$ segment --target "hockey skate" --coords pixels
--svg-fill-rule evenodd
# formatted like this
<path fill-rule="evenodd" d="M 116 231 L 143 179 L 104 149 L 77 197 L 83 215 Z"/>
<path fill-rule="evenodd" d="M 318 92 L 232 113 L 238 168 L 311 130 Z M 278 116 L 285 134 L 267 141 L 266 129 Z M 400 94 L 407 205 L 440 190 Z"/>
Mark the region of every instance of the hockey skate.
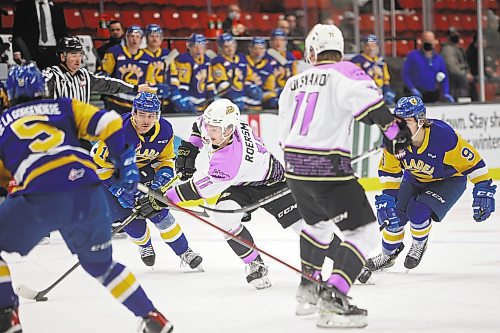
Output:
<path fill-rule="evenodd" d="M 301 282 L 299 286 L 296 294 L 296 298 L 298 302 L 296 309 L 296 315 L 301 316 L 308 315 L 316 313 L 317 309 L 317 304 L 319 296 L 318 292 L 318 288 L 316 284 L 312 282 L 309 281 L 305 282 Z"/>
<path fill-rule="evenodd" d="M 173 325 L 159 312 L 155 310 L 149 313 L 148 316 L 142 319 L 140 324 L 139 331 L 141 333 L 168 333 L 173 331 Z"/>
<path fill-rule="evenodd" d="M 200 271 L 204 272 L 203 267 L 199 265 L 202 263 L 203 259 L 199 254 L 192 251 L 192 249 L 188 248 L 184 253 L 180 255 L 181 261 L 181 267 L 185 265 L 187 265 L 192 269 L 196 269 L 196 268 Z"/>
<path fill-rule="evenodd" d="M 383 270 L 393 266 L 398 256 L 404 248 L 404 244 L 402 242 L 393 254 L 388 255 L 381 253 L 374 257 L 367 260 L 365 265 L 359 275 L 358 280 L 363 284 L 367 284 L 372 274 L 372 272 L 377 271 Z"/>
<path fill-rule="evenodd" d="M 247 275 L 246 279 L 248 283 L 252 284 L 257 290 L 263 289 L 271 287 L 271 283 L 267 276 L 268 274 L 268 267 L 264 263 L 259 254 L 254 261 L 248 264 L 246 268 Z"/>
<path fill-rule="evenodd" d="M 349 299 L 334 287 L 328 287 L 321 291 L 318 303 L 318 308 L 320 315 L 316 323 L 317 326 L 323 328 L 362 328 L 367 326 L 367 310 L 358 308 L 358 307 L 349 303 Z"/>
<path fill-rule="evenodd" d="M 151 243 L 149 246 L 145 247 L 139 247 L 141 258 L 145 265 L 148 266 L 153 266 L 155 263 L 155 257 L 156 257 L 154 249 Z"/>
<path fill-rule="evenodd" d="M 428 239 L 427 239 L 423 242 L 417 242 L 413 241 L 409 251 L 405 259 L 404 264 L 405 268 L 410 269 L 412 269 L 418 266 L 425 252 L 427 247 L 427 243 Z"/>
<path fill-rule="evenodd" d="M 9 307 L 7 308 L 0 309 L 0 333 L 21 333 L 22 331 L 21 325 L 19 319 L 18 312 L 18 308 Z"/>

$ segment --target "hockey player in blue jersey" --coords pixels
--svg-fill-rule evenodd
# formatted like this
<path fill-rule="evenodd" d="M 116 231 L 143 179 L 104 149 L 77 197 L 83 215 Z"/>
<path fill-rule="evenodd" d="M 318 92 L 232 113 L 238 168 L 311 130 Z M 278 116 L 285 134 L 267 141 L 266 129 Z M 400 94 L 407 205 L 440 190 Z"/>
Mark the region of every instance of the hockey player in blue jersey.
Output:
<path fill-rule="evenodd" d="M 145 55 L 144 51 L 140 48 L 140 44 L 144 35 L 143 31 L 140 26 L 133 25 L 127 29 L 124 42 L 109 48 L 104 56 L 100 70 L 108 75 L 112 77 L 117 78 L 134 85 L 141 85 L 146 83 L 146 76 L 150 62 Z M 121 114 L 128 113 L 132 106 L 132 102 L 137 92 L 129 93 L 118 93 L 114 95 L 105 96 L 105 104 L 107 108 L 115 110 Z"/>
<path fill-rule="evenodd" d="M 227 98 L 237 105 L 243 111 L 245 107 L 245 93 L 250 85 L 254 86 L 254 75 L 252 69 L 247 63 L 244 54 L 236 54 L 237 45 L 235 37 L 228 33 L 224 33 L 218 37 L 217 41 L 220 53 L 220 55 L 211 60 L 214 81 L 216 88 L 217 94 L 221 97 Z"/>
<path fill-rule="evenodd" d="M 172 126 L 168 121 L 160 117 L 160 102 L 156 95 L 148 92 L 140 92 L 134 100 L 132 112 L 123 116 L 125 139 L 126 143 L 136 148 L 137 164 L 141 172 L 141 182 L 149 185 L 151 189 L 156 190 L 168 183 L 174 177 L 174 139 Z M 110 202 L 113 220 L 122 220 L 130 215 L 137 195 L 131 195 L 118 186 L 110 182 L 113 171 L 113 166 L 110 162 L 108 154 L 109 149 L 106 142 L 101 141 L 95 145 L 92 151 L 96 164 L 102 168 L 98 172 L 100 178 L 104 180 L 104 184 L 109 190 L 107 197 Z M 191 269 L 197 268 L 202 262 L 202 257 L 190 249 L 186 237 L 168 209 L 164 209 L 154 216 L 146 216 L 159 230 L 162 238 L 181 259 L 183 263 L 189 265 Z M 141 258 L 147 266 L 153 266 L 155 262 L 155 253 L 151 240 L 150 231 L 144 218 L 138 218 L 126 226 L 124 230 L 132 241 L 139 246 Z"/>
<path fill-rule="evenodd" d="M 254 72 L 254 78 L 255 86 L 259 88 L 257 91 L 251 84 L 245 93 L 247 108 L 250 110 L 254 110 L 259 111 L 263 109 L 277 109 L 278 105 L 278 99 L 276 89 L 276 78 L 273 73 L 274 69 L 270 63 L 270 59 L 266 55 L 266 42 L 264 38 L 260 37 L 254 37 L 249 45 L 249 52 L 246 58 L 247 62 Z"/>
<path fill-rule="evenodd" d="M 133 191 L 139 179 L 134 150 L 126 147 L 121 117 L 115 112 L 103 110 L 82 102 L 65 98 L 51 99 L 42 99 L 45 92 L 45 82 L 41 72 L 32 64 L 12 68 L 8 75 L 7 90 L 12 106 L 0 116 L 0 185 L 5 188 L 12 175 L 17 183 L 10 196 L 0 205 L 0 251 L 28 254 L 48 232 L 58 230 L 61 234 L 71 252 L 77 255 L 83 269 L 103 285 L 120 302 L 138 317 L 142 317 L 143 333 L 172 332 L 172 326 L 154 306 L 130 271 L 112 258 L 111 229 L 108 206 L 105 199 L 105 192 L 96 173 L 96 167 L 87 151 L 79 147 L 79 138 L 105 140 L 108 146 L 109 155 L 115 169 L 113 182 L 127 191 Z M 6 262 L 0 256 L 0 333 L 22 333 L 18 313 L 18 297 L 13 291 L 10 273 Z"/>
<path fill-rule="evenodd" d="M 392 266 L 403 248 L 404 226 L 409 222 L 413 241 L 404 263 L 406 269 L 412 269 L 418 266 L 426 249 L 433 220 L 440 222 L 465 191 L 467 176 L 474 184 L 473 193 L 473 219 L 478 222 L 484 222 L 495 210 L 495 199 L 496 185 L 492 185 L 492 180 L 484 161 L 476 150 L 447 124 L 439 119 L 426 119 L 426 109 L 421 98 L 414 96 L 400 98 L 393 113 L 404 119 L 412 133 L 412 145 L 407 148 L 397 157 L 384 150 L 379 166 L 379 175 L 383 188 L 382 194 L 377 196 L 375 204 L 379 223 L 388 225 L 383 232 L 382 253 L 373 258 L 367 260 L 366 266 L 369 270 L 374 271 Z"/>
<path fill-rule="evenodd" d="M 205 54 L 206 48 L 206 39 L 204 35 L 194 33 L 187 39 L 187 47 L 188 51 L 179 55 L 175 60 L 175 64 L 178 72 L 179 89 L 182 96 L 187 96 L 188 100 L 193 104 L 196 111 L 204 111 L 207 102 L 213 99 L 215 94 L 215 86 L 212 75 L 212 68 L 209 57 Z"/>
<path fill-rule="evenodd" d="M 150 24 L 145 28 L 146 44 L 146 48 L 142 49 L 144 53 L 143 59 L 149 63 L 146 75 L 146 82 L 158 88 L 157 93 L 158 97 L 162 99 L 162 112 L 179 112 L 188 113 L 195 112 L 194 106 L 190 101 L 187 93 L 182 93 L 179 89 L 179 83 L 178 74 L 175 63 L 172 61 L 169 66 L 165 69 L 165 61 L 170 52 L 169 50 L 161 47 L 163 40 L 163 30 L 158 24 Z"/>
<path fill-rule="evenodd" d="M 281 29 L 275 29 L 271 31 L 270 47 L 274 49 L 280 53 L 286 60 L 286 64 L 280 64 L 280 62 L 268 53 L 267 57 L 274 69 L 274 75 L 276 78 L 277 82 L 276 86 L 278 90 L 278 97 L 281 91 L 284 87 L 287 80 L 298 73 L 297 66 L 297 61 L 291 52 L 286 51 L 287 40 L 286 42 L 286 33 Z"/>

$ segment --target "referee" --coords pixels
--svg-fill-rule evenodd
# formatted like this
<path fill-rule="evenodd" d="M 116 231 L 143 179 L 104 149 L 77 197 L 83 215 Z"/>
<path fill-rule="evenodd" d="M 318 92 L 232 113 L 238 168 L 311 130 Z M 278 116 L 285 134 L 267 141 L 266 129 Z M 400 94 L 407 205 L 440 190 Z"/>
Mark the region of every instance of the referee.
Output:
<path fill-rule="evenodd" d="M 126 92 L 154 91 L 148 84 L 134 85 L 115 78 L 89 72 L 87 69 L 81 67 L 83 55 L 83 47 L 78 38 L 74 37 L 62 37 L 57 44 L 57 57 L 60 63 L 55 66 L 48 67 L 42 72 L 45 77 L 49 98 L 57 98 L 64 97 L 78 100 L 89 104 L 91 92 L 109 95 Z"/>

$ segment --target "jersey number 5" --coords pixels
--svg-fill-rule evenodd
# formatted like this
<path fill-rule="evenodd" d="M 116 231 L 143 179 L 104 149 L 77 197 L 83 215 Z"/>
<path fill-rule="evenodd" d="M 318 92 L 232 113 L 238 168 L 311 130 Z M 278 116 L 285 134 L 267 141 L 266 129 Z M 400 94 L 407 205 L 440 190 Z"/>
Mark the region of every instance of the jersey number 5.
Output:
<path fill-rule="evenodd" d="M 58 129 L 42 122 L 50 120 L 48 116 L 28 116 L 16 120 L 11 126 L 12 131 L 16 134 L 19 139 L 36 139 L 28 146 L 32 152 L 45 152 L 58 146 L 64 142 L 65 133 Z M 45 138 L 36 138 L 42 135 L 43 133 Z"/>
<path fill-rule="evenodd" d="M 306 102 L 305 110 L 303 114 L 303 118 L 301 124 L 300 135 L 304 136 L 308 134 L 309 127 L 313 117 L 318 97 L 319 93 L 317 92 L 305 93 L 307 92 L 300 92 L 295 97 L 297 104 L 295 108 L 291 126 L 292 128 L 296 122 L 305 96 L 307 95 Z"/>

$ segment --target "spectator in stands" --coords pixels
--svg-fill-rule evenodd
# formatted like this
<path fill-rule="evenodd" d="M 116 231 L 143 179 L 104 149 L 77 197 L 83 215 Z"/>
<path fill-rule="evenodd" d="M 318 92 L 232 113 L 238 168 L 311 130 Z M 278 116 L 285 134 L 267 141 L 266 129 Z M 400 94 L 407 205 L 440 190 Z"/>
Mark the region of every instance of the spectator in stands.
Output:
<path fill-rule="evenodd" d="M 249 35 L 245 25 L 244 26 L 240 7 L 236 4 L 232 4 L 227 7 L 227 16 L 223 24 L 223 30 L 225 33 L 229 33 L 236 37 L 248 37 Z M 248 47 L 248 41 L 239 41 L 237 51 L 240 53 L 245 53 Z"/>
<path fill-rule="evenodd" d="M 10 49 L 10 45 L 9 43 L 5 43 L 1 37 L 0 38 L 0 63 L 7 63 L 8 61 L 8 57 L 6 53 L 7 53 L 6 51 Z"/>
<path fill-rule="evenodd" d="M 406 87 L 407 91 L 413 95 L 421 97 L 425 103 L 440 101 L 440 93 L 442 93 L 444 99 L 451 103 L 455 102 L 449 90 L 449 78 L 444 60 L 434 49 L 437 43 L 434 33 L 430 31 L 424 31 L 422 34 L 422 48 L 411 51 L 407 56 L 403 64 L 402 73 L 402 77 Z"/>
<path fill-rule="evenodd" d="M 56 54 L 56 46 L 59 39 L 68 35 L 67 28 L 62 6 L 49 0 L 22 0 L 16 3 L 14 14 L 13 41 L 14 60 L 19 64 L 29 58 L 37 63 L 38 68 L 42 70 L 49 66 L 57 65 L 58 61 Z"/>
<path fill-rule="evenodd" d="M 2 113 L 4 109 L 8 108 L 8 99 L 7 95 L 6 90 L 2 82 L 0 80 L 0 116 Z"/>
<path fill-rule="evenodd" d="M 210 59 L 205 52 L 206 50 L 206 39 L 204 35 L 193 33 L 187 41 L 187 47 L 188 51 L 179 55 L 175 60 L 175 64 L 178 73 L 179 89 L 182 95 L 187 97 L 191 104 L 193 104 L 196 111 L 203 112 L 206 106 L 213 101 L 215 94 L 215 86 L 212 75 L 212 68 L 210 63 Z M 182 101 L 184 104 L 188 101 Z"/>
<path fill-rule="evenodd" d="M 101 70 L 109 76 L 120 79 L 133 85 L 140 85 L 146 83 L 146 74 L 149 66 L 149 62 L 145 57 L 144 51 L 140 49 L 140 46 L 144 33 L 140 26 L 133 25 L 127 29 L 124 43 L 116 45 L 108 49 L 104 56 L 102 63 Z M 115 110 L 122 114 L 130 112 L 136 93 L 120 93 L 113 95 L 105 96 L 105 105 L 106 109 Z"/>
<path fill-rule="evenodd" d="M 288 44 L 287 45 L 287 50 L 290 51 L 298 51 L 303 52 L 304 50 L 304 39 L 305 41 L 304 31 L 298 26 L 297 22 L 297 18 L 295 14 L 289 14 L 285 17 L 289 24 L 290 30 L 288 34 L 289 37 L 299 37 L 296 39 L 290 40 Z"/>
<path fill-rule="evenodd" d="M 273 56 L 268 53 L 267 55 L 274 70 L 273 72 L 276 78 L 277 84 L 277 91 L 279 95 L 287 80 L 292 76 L 297 75 L 297 61 L 291 52 L 288 52 L 286 49 L 287 42 L 286 35 L 284 31 L 280 29 L 275 29 L 271 31 L 271 37 L 269 42 L 270 48 L 276 50 L 282 56 Z"/>
<path fill-rule="evenodd" d="M 470 95 L 469 90 L 469 84 L 473 83 L 474 78 L 470 70 L 465 52 L 459 45 L 460 39 L 460 34 L 456 28 L 452 27 L 448 30 L 448 42 L 443 43 L 441 50 L 441 54 L 444 58 L 449 76 L 451 94 L 456 98 L 461 97 L 466 97 Z"/>
<path fill-rule="evenodd" d="M 355 42 L 355 31 L 356 17 L 355 12 L 347 11 L 343 13 L 342 20 L 339 25 L 339 28 L 342 32 L 344 39 L 344 54 L 352 54 L 357 53 L 357 48 Z"/>
<path fill-rule="evenodd" d="M 218 96 L 230 99 L 234 103 L 243 111 L 245 108 L 245 86 L 251 84 L 254 77 L 252 69 L 247 63 L 244 55 L 236 53 L 237 44 L 234 36 L 228 33 L 224 33 L 217 38 L 217 42 L 220 55 L 211 60 L 211 64 L 213 72 L 213 76 Z"/>
<path fill-rule="evenodd" d="M 120 21 L 115 20 L 111 20 L 108 24 L 108 28 L 110 35 L 108 42 L 99 47 L 97 50 L 99 56 L 99 60 L 103 59 L 106 52 L 109 48 L 122 42 L 123 38 L 125 32 L 123 26 Z"/>
<path fill-rule="evenodd" d="M 276 89 L 276 79 L 273 73 L 273 68 L 267 56 L 266 58 L 266 41 L 261 37 L 254 37 L 250 43 L 248 54 L 246 57 L 247 62 L 254 72 L 254 83 L 259 89 L 252 86 L 248 86 L 245 96 L 247 97 L 246 103 L 247 105 L 247 109 L 259 111 L 263 109 L 277 109 L 278 105 L 278 101 Z"/>
<path fill-rule="evenodd" d="M 487 46 L 485 46 L 485 49 L 488 54 L 493 57 L 493 61 L 497 61 L 500 56 L 500 29 L 499 18 L 491 9 L 487 11 L 487 24 L 484 30 L 484 36 L 487 42 Z"/>
<path fill-rule="evenodd" d="M 362 69 L 371 77 L 372 77 L 380 91 L 383 94 L 385 103 L 390 106 L 394 105 L 396 94 L 394 90 L 390 86 L 390 76 L 387 63 L 383 57 L 379 55 L 379 41 L 376 35 L 372 34 L 365 36 L 362 40 L 362 53 L 356 56 L 350 60 Z"/>
<path fill-rule="evenodd" d="M 483 46 L 484 66 L 485 82 L 493 82 L 500 83 L 500 76 L 497 75 L 496 70 L 496 65 L 493 57 L 490 53 L 488 46 L 488 42 L 484 36 L 483 39 Z M 474 81 L 476 84 L 479 80 L 478 71 L 478 43 L 477 32 L 473 38 L 472 42 L 469 46 L 466 52 L 466 56 L 471 73 L 474 77 Z M 479 101 L 479 97 L 477 89 L 474 83 L 471 88 L 471 96 L 474 101 Z"/>
<path fill-rule="evenodd" d="M 289 36 L 290 30 L 290 25 L 288 21 L 284 19 L 279 19 L 277 23 L 277 24 L 276 28 L 284 31 L 286 36 Z"/>

